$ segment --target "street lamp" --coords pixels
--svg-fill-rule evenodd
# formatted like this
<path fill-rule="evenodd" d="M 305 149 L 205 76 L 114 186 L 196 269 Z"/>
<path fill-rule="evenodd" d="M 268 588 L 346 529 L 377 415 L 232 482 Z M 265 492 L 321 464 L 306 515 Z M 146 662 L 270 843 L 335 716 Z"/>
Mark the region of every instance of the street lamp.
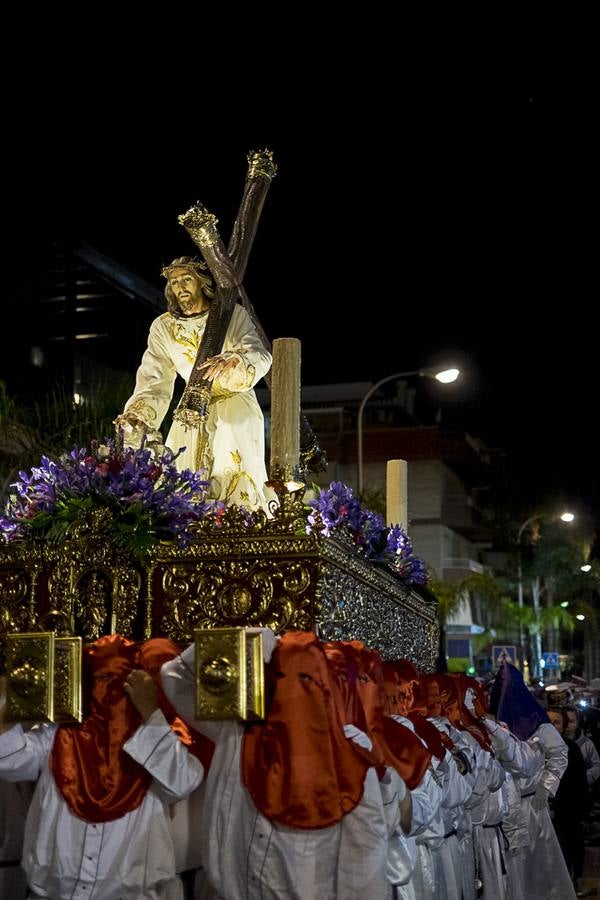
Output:
<path fill-rule="evenodd" d="M 524 605 L 523 591 L 522 568 L 521 540 L 524 530 L 533 522 L 538 519 L 543 519 L 548 514 L 540 513 L 531 516 L 522 523 L 517 534 L 517 566 L 518 588 L 518 605 L 521 610 Z M 525 662 L 524 633 L 522 619 L 519 622 L 519 643 L 521 654 L 521 664 L 523 669 Z M 566 523 L 572 522 L 575 518 L 573 513 L 566 511 L 559 515 L 560 520 Z M 540 658 L 541 652 L 541 644 L 539 632 L 536 637 L 540 642 L 540 646 L 536 648 L 536 658 Z M 534 608 L 537 612 L 537 604 L 538 600 L 537 593 L 534 597 Z"/>
<path fill-rule="evenodd" d="M 361 494 L 363 490 L 363 415 L 366 404 L 375 391 L 385 383 L 414 375 L 434 378 L 442 383 L 450 383 L 456 380 L 460 373 L 458 369 L 454 368 L 443 370 L 436 368 L 424 368 L 397 373 L 387 376 L 376 383 L 367 391 L 362 400 L 358 411 L 357 428 L 357 475 L 358 493 Z"/>

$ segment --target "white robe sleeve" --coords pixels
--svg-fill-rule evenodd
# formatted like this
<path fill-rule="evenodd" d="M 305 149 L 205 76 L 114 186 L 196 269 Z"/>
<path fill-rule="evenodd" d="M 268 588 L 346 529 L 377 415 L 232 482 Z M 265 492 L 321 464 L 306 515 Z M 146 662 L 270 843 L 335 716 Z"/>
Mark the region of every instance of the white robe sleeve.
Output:
<path fill-rule="evenodd" d="M 497 722 L 490 720 L 485 721 L 486 728 L 489 733 L 493 748 L 499 761 L 507 771 L 514 775 L 529 778 L 533 777 L 543 764 L 544 757 L 536 746 L 530 746 L 527 742 L 521 741 L 510 732 L 500 726 Z"/>
<path fill-rule="evenodd" d="M 533 736 L 533 742 L 538 742 L 545 758 L 542 774 L 539 782 L 544 786 L 550 797 L 554 797 L 558 788 L 562 776 L 568 765 L 568 748 L 556 728 L 551 724 L 543 723 L 537 729 Z"/>
<path fill-rule="evenodd" d="M 464 807 L 469 809 L 477 805 L 485 796 L 487 792 L 487 785 L 485 775 L 485 768 L 477 751 L 481 749 L 479 745 L 468 732 L 459 730 L 452 727 L 450 731 L 450 736 L 455 745 L 465 756 L 471 769 L 464 776 L 471 788 L 471 795 Z"/>
<path fill-rule="evenodd" d="M 505 772 L 501 763 L 497 758 L 487 751 L 483 751 L 486 757 L 488 757 L 487 774 L 487 778 L 488 790 L 492 793 L 499 791 L 505 779 Z"/>
<path fill-rule="evenodd" d="M 134 392 L 125 405 L 124 412 L 134 413 L 146 426 L 149 431 L 157 431 L 160 427 L 172 398 L 176 373 L 176 369 L 167 347 L 167 334 L 162 323 L 162 316 L 153 321 L 150 328 L 147 347 L 137 372 Z"/>
<path fill-rule="evenodd" d="M 521 799 L 521 792 L 513 776 L 508 772 L 502 790 L 506 807 L 502 823 L 503 829 L 509 842 L 511 855 L 516 855 L 521 848 L 529 846 L 531 841 L 526 817 Z"/>
<path fill-rule="evenodd" d="M 238 392 L 248 390 L 253 387 L 270 369 L 273 358 L 263 345 L 252 321 L 245 309 L 238 304 L 235 308 L 223 347 L 224 354 L 228 356 L 236 356 L 239 360 L 239 365 L 217 380 L 218 385 L 231 392 Z"/>
<path fill-rule="evenodd" d="M 410 836 L 414 837 L 424 832 L 437 815 L 443 800 L 443 795 L 441 783 L 442 779 L 437 780 L 433 777 L 431 768 L 426 771 L 421 783 L 411 790 L 412 806 L 412 818 Z"/>
<path fill-rule="evenodd" d="M 400 830 L 400 798 L 401 778 L 394 768 L 387 767 L 384 776 L 379 782 L 388 836 L 391 835 Z"/>
<path fill-rule="evenodd" d="M 445 768 L 443 763 L 439 764 L 436 758 L 432 757 L 431 763 L 421 781 L 411 792 L 412 804 L 412 815 L 410 837 L 420 834 L 428 827 L 437 814 L 442 803 L 445 789 Z M 410 719 L 400 715 L 391 715 L 390 718 L 407 728 L 416 735 L 414 725 Z M 421 744 L 426 745 L 423 739 L 419 737 Z"/>
<path fill-rule="evenodd" d="M 220 739 L 225 740 L 242 732 L 244 727 L 235 721 L 205 720 L 199 720 L 195 718 L 195 647 L 192 643 L 181 655 L 163 665 L 160 671 L 161 681 L 165 694 L 182 718 L 198 731 L 215 742 Z"/>
<path fill-rule="evenodd" d="M 581 741 L 577 741 L 585 761 L 586 769 L 586 776 L 588 785 L 590 788 L 600 776 L 600 757 L 591 739 L 586 737 Z"/>
<path fill-rule="evenodd" d="M 56 729 L 56 725 L 44 725 L 36 726 L 25 733 L 19 723 L 12 728 L 0 735 L 0 778 L 12 782 L 37 780 L 41 770 L 48 757 L 53 741 Z"/>
<path fill-rule="evenodd" d="M 453 756 L 446 749 L 446 755 L 439 768 L 444 772 L 444 783 L 443 787 L 444 791 L 443 806 L 446 809 L 452 809 L 466 804 L 470 797 L 472 792 L 472 788 L 468 781 L 459 771 Z"/>
<path fill-rule="evenodd" d="M 472 785 L 472 792 L 471 796 L 464 806 L 468 809 L 474 808 L 483 801 L 489 793 L 488 782 L 486 754 L 478 743 L 468 732 L 464 732 L 465 737 L 470 743 L 470 748 L 473 770 L 471 774 L 473 778 Z"/>
<path fill-rule="evenodd" d="M 170 727 L 161 710 L 156 710 L 136 731 L 132 737 L 122 746 L 124 750 L 153 776 L 156 788 L 166 802 L 170 804 L 187 796 L 201 783 L 204 772 L 202 764 L 184 745 Z"/>

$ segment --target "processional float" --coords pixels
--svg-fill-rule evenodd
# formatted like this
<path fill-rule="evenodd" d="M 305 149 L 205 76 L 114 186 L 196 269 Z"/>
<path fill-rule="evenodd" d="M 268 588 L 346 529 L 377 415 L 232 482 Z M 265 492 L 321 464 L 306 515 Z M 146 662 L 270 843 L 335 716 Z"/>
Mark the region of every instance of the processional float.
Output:
<path fill-rule="evenodd" d="M 72 525 L 60 543 L 39 539 L 0 544 L 0 653 L 4 655 L 8 680 L 8 714 L 14 719 L 78 722 L 81 718 L 81 644 L 115 632 L 139 641 L 162 635 L 182 645 L 196 639 L 198 713 L 207 717 L 251 719 L 261 715 L 263 703 L 260 637 L 247 631 L 248 627 L 269 627 L 278 633 L 291 629 L 316 631 L 323 640 L 361 640 L 387 659 L 408 658 L 425 670 L 433 669 L 439 644 L 435 600 L 402 581 L 389 566 L 370 560 L 343 530 L 335 534 L 307 533 L 303 494 L 308 470 L 322 470 L 325 460 L 307 420 L 300 412 L 300 348 L 295 338 L 274 341 L 272 374 L 265 379 L 271 389 L 271 432 L 270 485 L 278 495 L 269 515 L 255 512 L 250 523 L 244 509 L 230 506 L 216 528 L 212 520 L 199 522 L 192 542 L 185 548 L 164 540 L 137 557 L 106 537 L 112 511 L 97 507 Z M 267 349 L 272 349 L 242 283 L 264 199 L 276 170 L 270 151 L 251 152 L 242 199 L 228 248 L 222 242 L 215 217 L 199 203 L 178 218 L 201 252 L 217 286 L 199 353 L 175 416 L 189 427 L 203 428 L 213 384 L 202 377 L 201 364 L 220 352 L 236 302 L 246 307 Z"/>

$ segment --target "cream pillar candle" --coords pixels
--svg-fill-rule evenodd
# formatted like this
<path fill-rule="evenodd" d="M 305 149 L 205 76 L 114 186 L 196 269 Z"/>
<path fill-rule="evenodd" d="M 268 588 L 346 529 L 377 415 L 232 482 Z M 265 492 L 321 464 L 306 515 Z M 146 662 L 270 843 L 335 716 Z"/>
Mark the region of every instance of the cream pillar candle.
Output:
<path fill-rule="evenodd" d="M 287 482 L 298 479 L 300 442 L 300 382 L 301 342 L 294 338 L 280 338 L 273 341 L 273 362 L 271 378 L 271 435 L 270 480 Z"/>
<path fill-rule="evenodd" d="M 387 461 L 386 484 L 386 516 L 388 525 L 400 524 L 404 529 L 408 531 L 407 488 L 407 461 L 398 459 Z"/>

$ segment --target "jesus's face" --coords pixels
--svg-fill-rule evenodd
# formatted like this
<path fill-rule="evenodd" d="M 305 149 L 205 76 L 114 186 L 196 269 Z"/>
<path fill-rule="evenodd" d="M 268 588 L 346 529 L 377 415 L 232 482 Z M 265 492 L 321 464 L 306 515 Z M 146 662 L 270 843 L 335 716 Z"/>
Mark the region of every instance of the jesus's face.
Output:
<path fill-rule="evenodd" d="M 208 305 L 207 301 L 201 289 L 199 281 L 193 273 L 187 268 L 174 268 L 169 274 L 169 284 L 178 303 L 184 315 L 193 315 L 204 311 Z"/>

